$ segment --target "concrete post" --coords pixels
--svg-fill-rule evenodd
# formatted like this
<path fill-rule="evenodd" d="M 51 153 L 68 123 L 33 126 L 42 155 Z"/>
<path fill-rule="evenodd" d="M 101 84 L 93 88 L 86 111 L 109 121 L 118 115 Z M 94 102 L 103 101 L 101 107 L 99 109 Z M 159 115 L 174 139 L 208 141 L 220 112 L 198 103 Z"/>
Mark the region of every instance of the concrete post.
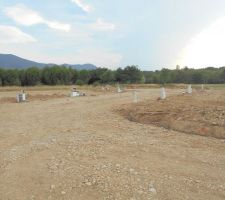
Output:
<path fill-rule="evenodd" d="M 165 88 L 163 86 L 160 90 L 160 99 L 162 100 L 166 99 L 166 95 Z"/>
<path fill-rule="evenodd" d="M 192 86 L 190 85 L 188 85 L 187 92 L 188 94 L 192 94 Z"/>
<path fill-rule="evenodd" d="M 133 91 L 133 102 L 135 103 L 139 102 L 138 101 L 137 91 Z"/>

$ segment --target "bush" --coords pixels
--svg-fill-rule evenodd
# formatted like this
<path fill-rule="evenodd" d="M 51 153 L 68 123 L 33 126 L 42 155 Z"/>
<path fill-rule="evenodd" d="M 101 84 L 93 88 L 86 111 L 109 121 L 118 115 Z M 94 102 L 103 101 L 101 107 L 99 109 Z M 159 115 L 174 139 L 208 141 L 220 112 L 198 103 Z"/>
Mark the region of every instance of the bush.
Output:
<path fill-rule="evenodd" d="M 81 85 L 80 86 L 85 84 L 84 81 L 80 80 L 77 80 L 75 84 L 77 85 Z"/>
<path fill-rule="evenodd" d="M 95 81 L 93 84 L 94 87 L 100 86 L 101 85 L 99 81 Z"/>

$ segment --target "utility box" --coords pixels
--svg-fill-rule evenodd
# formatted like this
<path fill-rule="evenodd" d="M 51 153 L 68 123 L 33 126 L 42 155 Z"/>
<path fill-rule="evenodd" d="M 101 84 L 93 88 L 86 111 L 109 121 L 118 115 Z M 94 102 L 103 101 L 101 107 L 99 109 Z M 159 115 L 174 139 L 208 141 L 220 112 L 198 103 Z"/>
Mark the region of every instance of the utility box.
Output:
<path fill-rule="evenodd" d="M 81 96 L 85 96 L 87 95 L 83 92 L 76 91 L 78 90 L 75 88 L 73 88 L 71 92 L 71 97 L 77 97 Z"/>
<path fill-rule="evenodd" d="M 77 91 L 72 91 L 71 93 L 71 97 L 76 97 L 80 96 L 80 93 Z"/>
<path fill-rule="evenodd" d="M 26 94 L 24 93 L 18 93 L 16 97 L 17 102 L 19 103 L 26 102 Z"/>

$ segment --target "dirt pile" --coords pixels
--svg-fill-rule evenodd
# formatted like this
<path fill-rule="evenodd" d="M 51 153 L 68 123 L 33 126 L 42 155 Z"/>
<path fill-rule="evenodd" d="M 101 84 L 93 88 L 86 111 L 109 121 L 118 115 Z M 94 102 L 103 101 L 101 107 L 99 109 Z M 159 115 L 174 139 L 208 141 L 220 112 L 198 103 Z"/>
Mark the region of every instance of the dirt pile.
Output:
<path fill-rule="evenodd" d="M 124 106 L 118 110 L 121 114 L 131 121 L 133 121 L 145 124 L 152 124 L 169 129 L 170 129 L 187 133 L 213 137 L 225 139 L 225 95 L 217 92 L 208 91 L 206 92 L 197 92 L 192 95 L 187 95 L 187 94 L 175 96 L 168 98 L 164 101 L 152 101 L 135 104 Z"/>

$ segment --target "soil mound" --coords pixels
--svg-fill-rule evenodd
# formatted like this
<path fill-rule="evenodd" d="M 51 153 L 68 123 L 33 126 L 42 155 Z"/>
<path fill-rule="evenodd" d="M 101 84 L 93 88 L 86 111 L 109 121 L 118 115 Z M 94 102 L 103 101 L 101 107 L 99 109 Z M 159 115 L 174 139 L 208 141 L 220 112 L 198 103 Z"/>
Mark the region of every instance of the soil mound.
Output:
<path fill-rule="evenodd" d="M 204 92 L 191 95 L 183 94 L 185 95 L 174 96 L 170 97 L 165 100 L 161 101 L 157 101 L 157 100 L 124 106 L 117 111 L 121 114 L 129 120 L 145 124 L 152 124 L 169 129 L 170 129 L 187 133 L 213 137 L 225 139 L 225 95 L 220 94 L 215 92 Z"/>

